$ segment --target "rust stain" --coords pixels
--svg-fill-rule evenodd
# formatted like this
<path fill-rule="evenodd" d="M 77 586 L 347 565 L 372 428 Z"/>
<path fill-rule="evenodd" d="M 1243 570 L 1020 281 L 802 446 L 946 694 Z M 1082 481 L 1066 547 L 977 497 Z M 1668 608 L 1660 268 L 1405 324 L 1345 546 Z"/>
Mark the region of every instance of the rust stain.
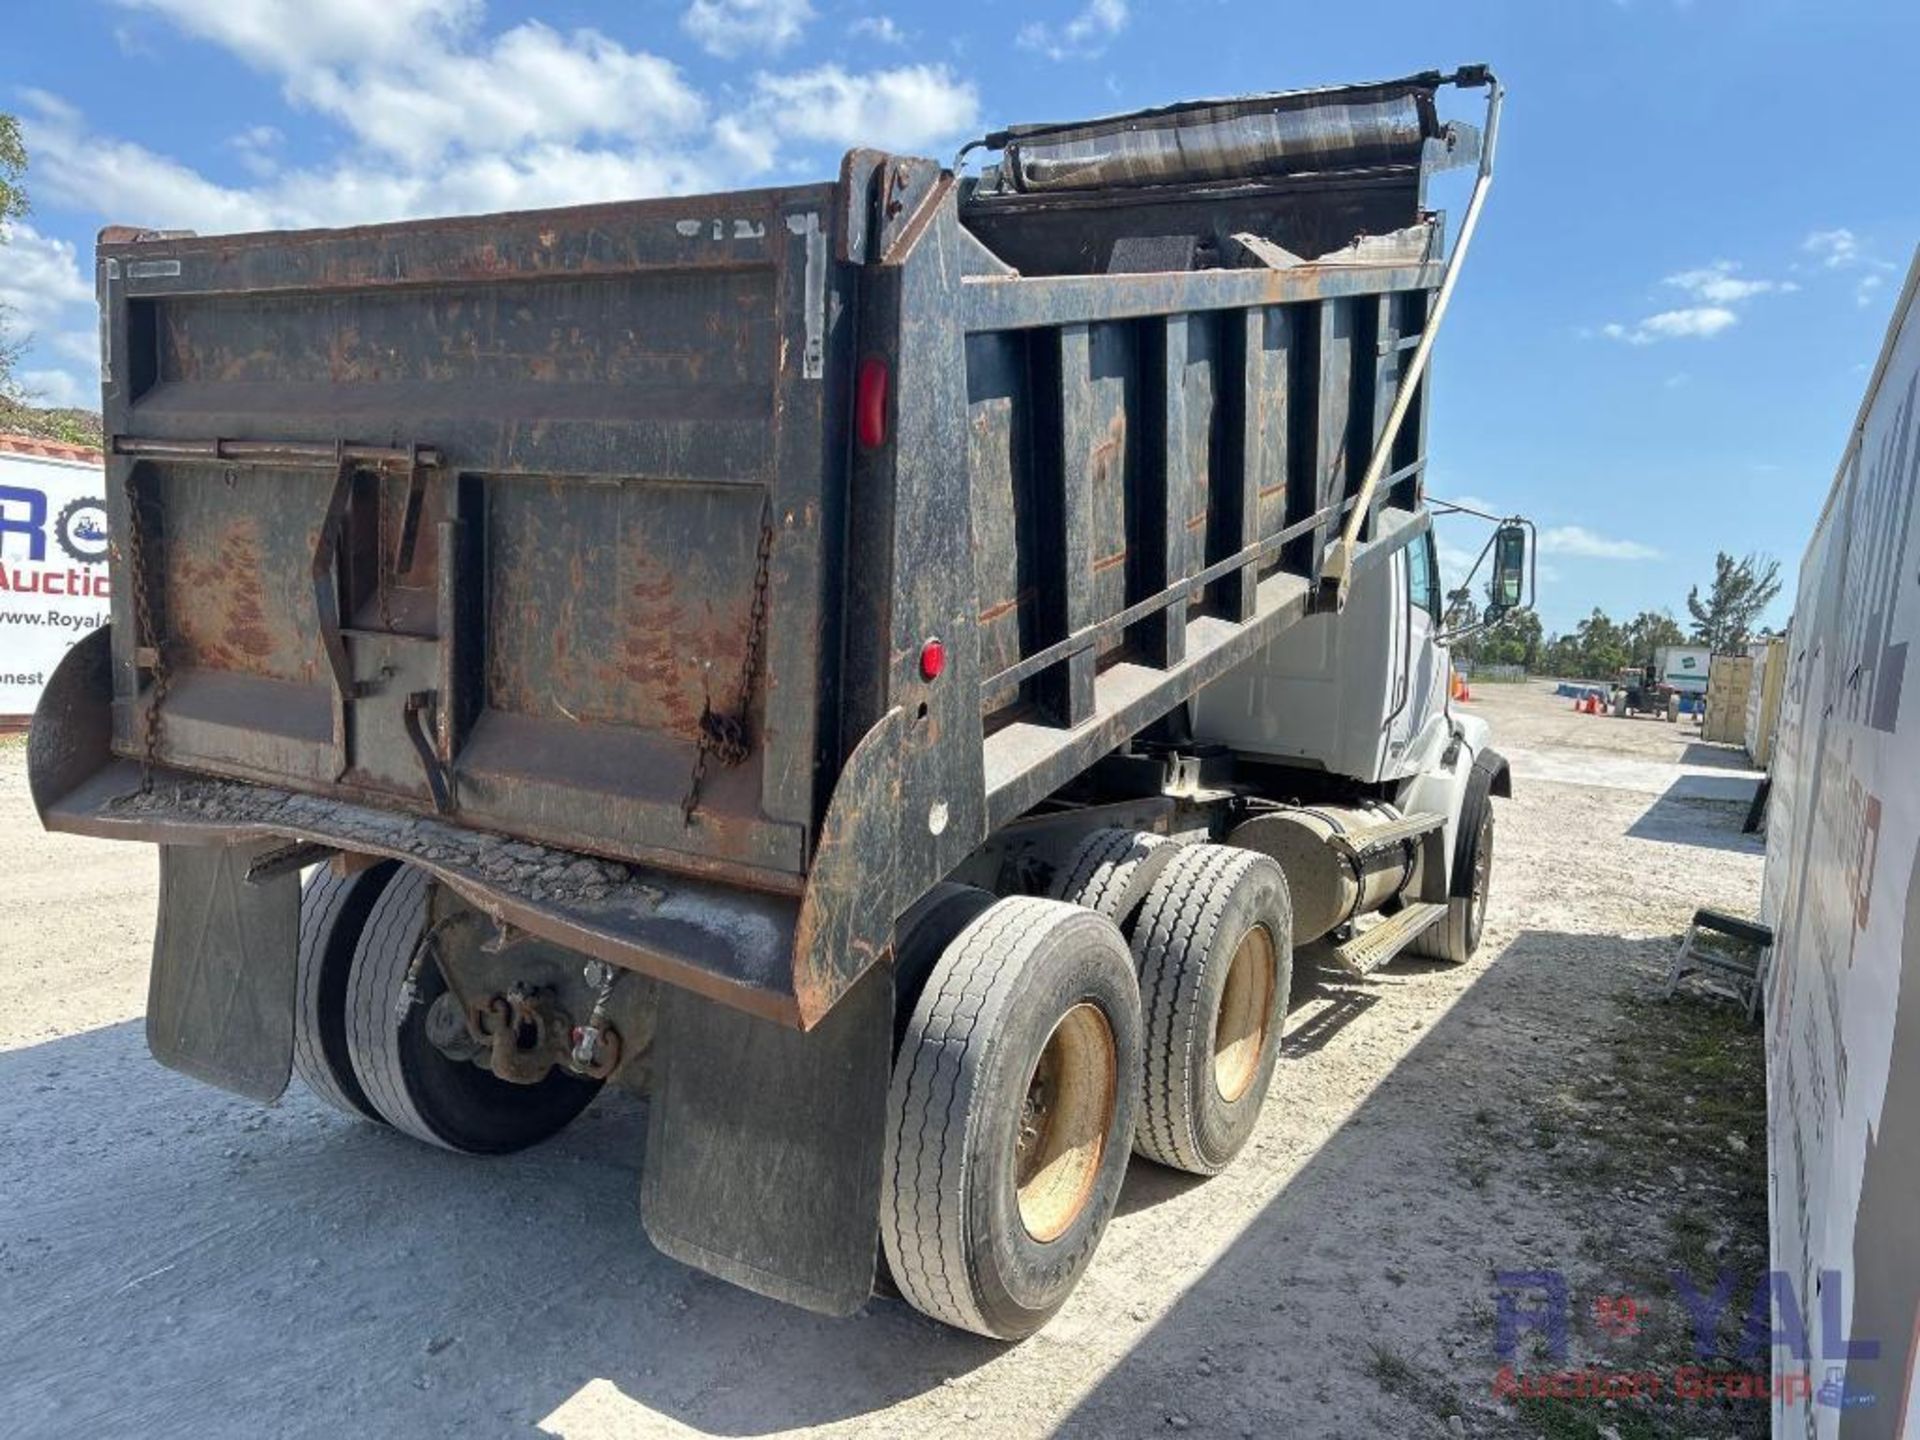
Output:
<path fill-rule="evenodd" d="M 1120 468 L 1115 462 L 1123 455 L 1126 435 L 1126 416 L 1124 411 L 1117 411 L 1107 425 L 1107 438 L 1092 448 L 1089 456 L 1093 483 L 1101 485 L 1111 481 Z"/>
<path fill-rule="evenodd" d="M 644 533 L 620 549 L 620 569 L 629 579 L 617 609 L 614 664 L 603 668 L 603 683 L 625 693 L 620 708 L 628 720 L 694 742 L 700 737 L 700 715 L 709 703 L 717 711 L 730 712 L 736 704 L 750 595 L 747 582 L 721 586 L 700 556 L 664 554 Z"/>
<path fill-rule="evenodd" d="M 170 626 L 196 663 L 218 669 L 278 678 L 282 672 L 272 663 L 280 649 L 270 625 L 259 527 L 256 518 L 242 516 L 229 521 L 208 546 L 169 546 Z"/>
<path fill-rule="evenodd" d="M 1107 556 L 1096 558 L 1092 568 L 1096 574 L 1110 569 L 1124 562 L 1129 551 L 1123 546 L 1121 549 Z"/>
<path fill-rule="evenodd" d="M 983 624 L 991 623 L 1027 604 L 1031 603 L 1035 594 L 1033 587 L 1026 587 L 1010 598 L 991 605 L 979 612 L 978 621 Z"/>

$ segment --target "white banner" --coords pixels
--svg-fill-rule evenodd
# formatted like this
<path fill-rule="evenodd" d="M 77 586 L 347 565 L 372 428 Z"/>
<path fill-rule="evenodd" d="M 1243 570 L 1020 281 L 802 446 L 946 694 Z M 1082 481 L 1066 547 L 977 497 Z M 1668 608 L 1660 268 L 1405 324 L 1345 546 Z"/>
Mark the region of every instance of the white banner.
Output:
<path fill-rule="evenodd" d="M 1768 1032 L 1774 1373 L 1804 1377 L 1796 1394 L 1776 1400 L 1775 1435 L 1868 1440 L 1920 1433 L 1915 1362 L 1920 1356 L 1920 846 L 1920 302 L 1918 254 L 1843 464 L 1802 564 L 1773 764 L 1762 909 L 1777 931 Z"/>
<path fill-rule="evenodd" d="M 108 620 L 107 518 L 104 497 L 104 474 L 99 456 L 80 447 L 0 435 L 0 719 L 30 716 L 44 686 L 67 648 Z"/>

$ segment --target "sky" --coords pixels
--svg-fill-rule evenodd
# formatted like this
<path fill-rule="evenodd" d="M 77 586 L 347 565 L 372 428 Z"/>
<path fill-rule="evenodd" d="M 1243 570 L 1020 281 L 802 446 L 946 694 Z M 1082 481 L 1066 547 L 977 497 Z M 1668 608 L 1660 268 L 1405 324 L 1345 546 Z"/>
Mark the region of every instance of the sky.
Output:
<path fill-rule="evenodd" d="M 1767 619 L 1785 621 L 1798 560 L 1823 502 L 1920 231 L 1920 165 L 1910 71 L 1920 47 L 1920 4 L 1905 0 L 1501 0 L 1309 6 L 1278 0 L 968 0 L 564 0 L 0 0 L 0 106 L 24 122 L 33 210 L 0 247 L 0 298 L 31 337 L 22 376 L 45 403 L 97 405 L 91 240 L 105 222 L 217 232 L 498 210 L 829 178 L 855 143 L 951 158 L 959 143 L 1001 123 L 1091 115 L 1180 99 L 1383 78 L 1472 61 L 1492 64 L 1509 88 L 1495 185 L 1434 358 L 1429 493 L 1529 515 L 1541 529 L 1540 609 L 1549 630 L 1565 630 L 1596 605 L 1619 617 L 1663 607 L 1684 620 L 1688 586 L 1709 580 L 1716 550 L 1778 556 L 1788 584 Z M 1441 522 L 1443 566 L 1454 570 L 1484 536 L 1459 519 Z M 1468 177 L 1448 176 L 1434 196 L 1458 224 Z M 1469 94 L 1452 113 L 1476 121 L 1480 100 Z"/>

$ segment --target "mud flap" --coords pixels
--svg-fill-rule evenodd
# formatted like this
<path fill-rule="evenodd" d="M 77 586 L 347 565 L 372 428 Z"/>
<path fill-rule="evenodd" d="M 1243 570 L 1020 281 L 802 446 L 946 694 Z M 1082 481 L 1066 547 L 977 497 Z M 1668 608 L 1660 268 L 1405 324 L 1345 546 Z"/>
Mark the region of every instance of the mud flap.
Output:
<path fill-rule="evenodd" d="M 892 966 L 871 967 L 810 1032 L 783 1027 L 675 988 L 665 991 L 657 1034 L 659 1076 L 653 1098 L 642 1192 L 643 1220 L 651 1241 L 668 1256 L 763 1295 L 825 1314 L 849 1315 L 867 1301 L 875 1275 L 884 1130 L 892 1044 Z"/>
<path fill-rule="evenodd" d="M 238 846 L 161 845 L 159 913 L 147 1008 L 147 1035 L 150 1051 L 162 1065 L 264 1103 L 276 1100 L 288 1084 L 293 1050 L 300 893 L 299 873 L 289 870 L 253 883 L 246 878 L 251 861 L 283 845 L 280 841 Z"/>

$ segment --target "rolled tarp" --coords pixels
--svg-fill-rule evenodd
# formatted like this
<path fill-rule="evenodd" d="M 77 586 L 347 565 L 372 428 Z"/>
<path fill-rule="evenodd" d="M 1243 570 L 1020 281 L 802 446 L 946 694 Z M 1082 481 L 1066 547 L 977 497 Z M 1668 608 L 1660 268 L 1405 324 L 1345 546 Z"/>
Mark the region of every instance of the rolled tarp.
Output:
<path fill-rule="evenodd" d="M 1306 92 L 1188 107 L 1162 113 L 1127 116 L 1008 139 L 1002 154 L 1001 172 L 1014 190 L 1031 193 L 1216 181 L 1419 163 L 1423 143 L 1437 133 L 1430 89 L 1384 94 L 1377 92 Z"/>

